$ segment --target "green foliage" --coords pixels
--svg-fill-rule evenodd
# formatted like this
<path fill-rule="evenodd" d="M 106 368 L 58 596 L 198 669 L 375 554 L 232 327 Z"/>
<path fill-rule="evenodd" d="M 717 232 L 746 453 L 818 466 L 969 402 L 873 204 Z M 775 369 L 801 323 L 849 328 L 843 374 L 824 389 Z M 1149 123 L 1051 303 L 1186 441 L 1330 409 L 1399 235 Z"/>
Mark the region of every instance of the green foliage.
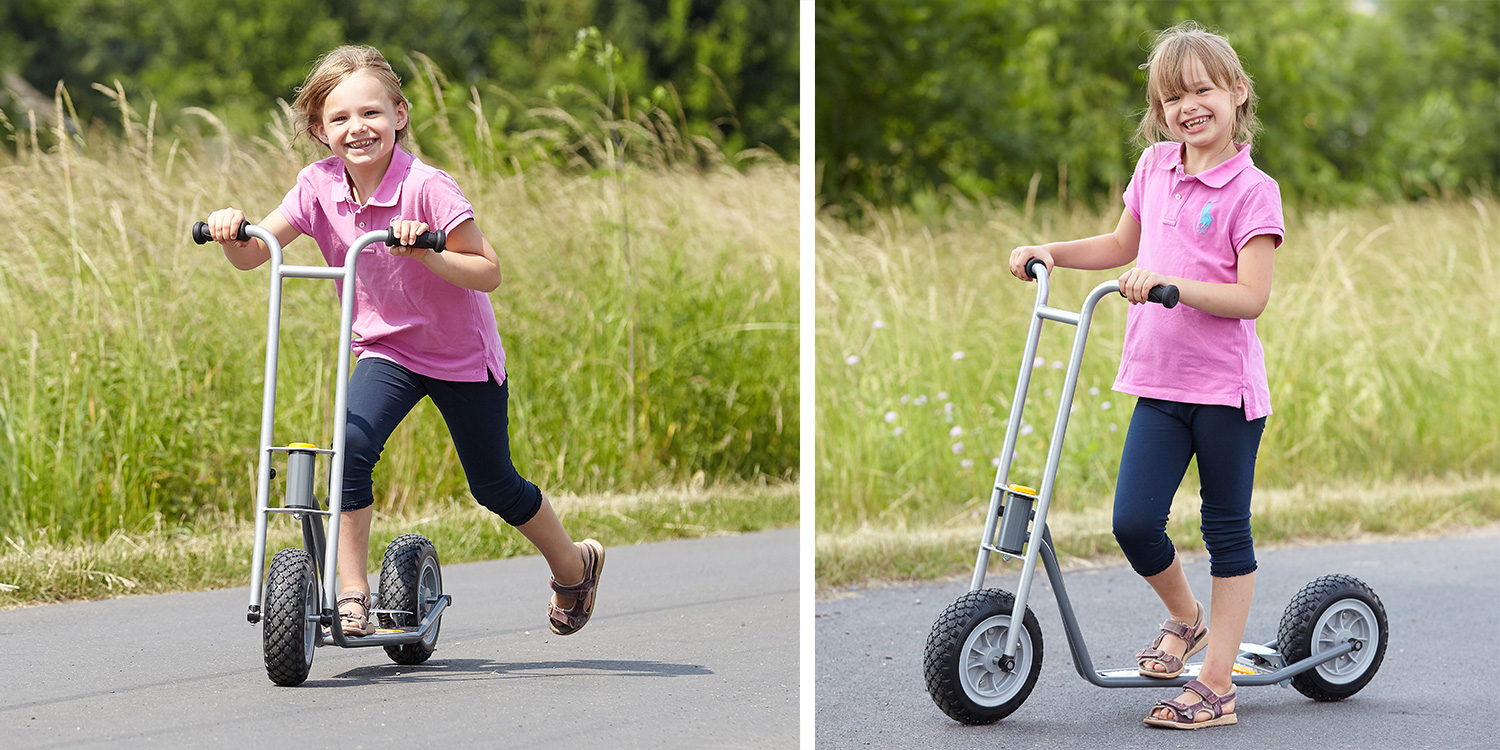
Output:
<path fill-rule="evenodd" d="M 1281 183 L 1284 199 L 1329 202 L 1492 191 L 1500 174 L 1500 5 L 1493 2 L 1420 2 L 1405 0 L 1365 4 L 1331 0 L 1297 3 L 1263 0 L 1229 3 L 1196 0 L 1109 2 L 1085 0 L 835 0 L 817 5 L 817 137 L 821 195 L 827 203 L 846 207 L 930 202 L 932 195 L 992 196 L 1016 203 L 1036 194 L 1114 201 L 1128 179 L 1140 146 L 1129 141 L 1146 103 L 1143 64 L 1156 31 L 1190 18 L 1228 36 L 1255 82 L 1263 128 L 1255 160 Z"/>
<path fill-rule="evenodd" d="M 117 78 L 130 99 L 156 101 L 169 125 L 186 106 L 210 109 L 239 134 L 259 133 L 278 99 L 290 101 L 317 56 L 346 41 L 372 44 L 383 51 L 409 87 L 440 83 L 446 103 L 465 113 L 485 93 L 473 120 L 493 141 L 543 126 L 530 111 L 546 104 L 546 93 L 571 84 L 593 92 L 618 89 L 616 116 L 631 120 L 633 109 L 665 108 L 685 135 L 708 138 L 730 153 L 763 145 L 791 160 L 797 158 L 797 16 L 793 0 L 728 0 L 724 2 L 557 0 L 370 0 L 23 0 L 0 10 L 0 73 L 15 72 L 48 97 L 60 80 L 75 94 L 81 119 L 110 119 L 111 98 L 90 89 L 96 82 L 112 89 Z M 597 27 L 621 54 L 611 86 L 598 66 L 568 56 L 580 29 Z M 24 121 L 25 105 L 0 99 L 12 122 Z M 575 117 L 593 113 L 569 106 Z"/>
<path fill-rule="evenodd" d="M 252 495 L 264 349 L 265 271 L 236 273 L 215 248 L 190 245 L 185 229 L 216 207 L 236 204 L 257 218 L 275 207 L 314 147 L 166 136 L 137 121 L 128 140 L 106 134 L 52 134 L 69 147 L 40 150 L 18 137 L 16 156 L 0 150 L 0 211 L 25 240 L 0 249 L 0 534 L 47 527 L 63 542 L 192 522 L 204 514 L 245 517 Z M 796 470 L 796 177 L 772 157 L 735 169 L 673 169 L 683 138 L 666 126 L 591 119 L 567 131 L 577 142 L 604 144 L 617 127 L 633 157 L 595 177 L 541 163 L 518 170 L 501 155 L 455 150 L 456 160 L 430 160 L 452 172 L 476 209 L 476 220 L 498 251 L 506 281 L 493 296 L 511 376 L 511 456 L 523 474 L 553 494 L 634 491 L 663 485 L 792 479 Z M 328 443 L 335 313 L 327 285 L 289 282 L 285 294 L 279 372 L 277 440 Z M 412 512 L 468 494 L 462 471 L 437 411 L 424 403 L 414 411 L 388 445 L 375 477 L 383 512 Z M 321 262 L 304 239 L 288 247 L 288 263 Z M 700 147 L 698 158 L 721 165 L 725 157 Z M 454 129 L 449 119 L 433 118 L 434 127 Z"/>
<path fill-rule="evenodd" d="M 1398 484 L 1420 487 L 1426 479 L 1485 479 L 1493 496 L 1500 459 L 1500 348 L 1500 316 L 1487 313 L 1500 278 L 1499 201 L 1477 199 L 1290 211 L 1271 304 L 1256 322 L 1265 350 L 1273 409 L 1257 459 L 1257 491 Z M 1001 249 L 1057 238 L 1095 235 L 1113 228 L 1119 210 L 1042 207 L 1029 218 L 1007 205 L 994 201 L 951 209 L 936 221 L 918 222 L 905 210 L 876 211 L 864 229 L 828 216 L 819 225 L 817 392 L 817 520 L 819 534 L 846 535 L 866 528 L 895 533 L 981 528 L 1005 437 L 1036 287 L 1009 276 Z M 1057 473 L 1058 496 L 1071 512 L 1107 513 L 1134 398 L 1110 391 L 1120 362 L 1126 304 L 1112 295 L 1096 307 Z M 1009 481 L 1039 487 L 1074 334 L 1072 327 L 1047 322 L 1041 334 Z M 1050 287 L 1049 305 L 1074 311 L 1094 286 L 1120 272 L 1058 269 Z M 1419 258 L 1420 272 L 1392 272 L 1412 265 Z"/>

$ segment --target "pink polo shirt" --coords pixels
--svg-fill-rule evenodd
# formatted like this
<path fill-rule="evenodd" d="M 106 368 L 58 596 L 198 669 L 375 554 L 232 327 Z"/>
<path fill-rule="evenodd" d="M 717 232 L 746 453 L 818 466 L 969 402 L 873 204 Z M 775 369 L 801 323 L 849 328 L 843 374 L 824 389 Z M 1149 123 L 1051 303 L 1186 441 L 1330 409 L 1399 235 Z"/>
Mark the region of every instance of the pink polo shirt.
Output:
<path fill-rule="evenodd" d="M 1138 266 L 1158 273 L 1215 283 L 1235 283 L 1239 251 L 1256 235 L 1274 235 L 1278 248 L 1285 234 L 1278 183 L 1254 166 L 1249 147 L 1236 143 L 1237 153 L 1222 164 L 1192 176 L 1184 173 L 1179 142 L 1153 144 L 1142 156 L 1123 195 L 1126 208 L 1141 226 Z M 1156 304 L 1131 305 L 1128 315 L 1123 354 L 1114 390 L 1132 395 L 1189 403 L 1243 407 L 1247 421 L 1272 413 L 1262 345 L 1256 333 L 1255 321 L 1218 317 L 1181 305 L 1169 310 Z"/>
<path fill-rule="evenodd" d="M 416 259 L 393 256 L 383 241 L 366 246 L 357 264 L 352 349 L 357 356 L 383 357 L 421 375 L 452 381 L 482 382 L 492 373 L 497 382 L 505 382 L 505 357 L 489 297 L 483 292 L 460 288 L 437 276 Z M 279 208 L 284 218 L 298 231 L 313 238 L 330 266 L 343 266 L 348 249 L 366 232 L 384 230 L 397 220 L 423 221 L 433 229 L 450 231 L 473 216 L 472 208 L 453 179 L 396 146 L 390 165 L 379 186 L 363 207 L 354 200 L 345 168 L 337 156 L 304 167 Z"/>

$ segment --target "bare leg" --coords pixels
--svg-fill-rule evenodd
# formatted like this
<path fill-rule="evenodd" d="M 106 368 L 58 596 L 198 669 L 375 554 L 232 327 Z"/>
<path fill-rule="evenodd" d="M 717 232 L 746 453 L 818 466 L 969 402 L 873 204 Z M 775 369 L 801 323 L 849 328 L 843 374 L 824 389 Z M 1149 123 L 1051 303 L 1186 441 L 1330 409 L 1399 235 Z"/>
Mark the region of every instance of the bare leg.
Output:
<path fill-rule="evenodd" d="M 1143 579 L 1151 586 L 1168 610 L 1169 618 L 1192 626 L 1198 618 L 1197 603 L 1181 565 L 1180 557 L 1174 557 L 1173 561 L 1165 571 Z M 1159 647 L 1168 654 L 1182 655 L 1186 650 L 1186 643 L 1175 635 L 1165 634 Z M 1159 672 L 1169 671 L 1161 663 L 1154 661 L 1146 661 L 1145 668 Z M 1211 621 L 1217 626 L 1217 610 Z M 1211 645 L 1214 633 L 1210 632 Z"/>
<path fill-rule="evenodd" d="M 358 510 L 341 513 L 338 545 L 338 570 L 341 587 L 340 591 L 356 590 L 366 594 L 370 593 L 367 569 L 370 533 L 373 514 L 373 505 Z"/>
<path fill-rule="evenodd" d="M 555 579 L 562 585 L 572 585 L 581 582 L 586 574 L 582 549 L 573 542 L 561 524 L 548 500 L 543 496 L 540 508 L 530 520 L 515 528 L 534 544 L 547 562 Z M 553 602 L 563 610 L 573 605 L 574 599 L 570 597 L 563 597 L 554 593 Z"/>
<path fill-rule="evenodd" d="M 1211 628 L 1205 653 L 1205 660 L 1198 680 L 1220 696 L 1232 689 L 1232 669 L 1245 628 L 1255 585 L 1255 573 L 1245 575 L 1228 578 L 1213 578 L 1211 608 Z M 1198 701 L 1197 695 L 1186 691 L 1176 699 L 1184 704 Z M 1173 713 L 1164 708 L 1153 712 L 1153 716 L 1171 720 Z M 1211 717 L 1207 711 L 1201 711 L 1194 717 L 1194 721 L 1205 721 Z M 1231 700 L 1224 703 L 1224 713 L 1233 712 L 1235 703 Z"/>

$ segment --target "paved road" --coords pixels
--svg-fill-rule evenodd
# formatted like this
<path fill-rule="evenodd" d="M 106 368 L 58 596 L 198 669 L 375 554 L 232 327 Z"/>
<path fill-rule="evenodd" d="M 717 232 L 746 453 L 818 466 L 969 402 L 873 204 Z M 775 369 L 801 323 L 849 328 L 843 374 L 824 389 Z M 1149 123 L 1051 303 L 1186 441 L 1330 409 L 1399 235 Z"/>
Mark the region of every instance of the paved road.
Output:
<path fill-rule="evenodd" d="M 575 747 L 795 747 L 799 728 L 798 530 L 789 530 L 610 549 L 596 613 L 585 630 L 566 639 L 552 635 L 545 625 L 546 568 L 539 556 L 443 567 L 444 583 L 455 602 L 444 616 L 438 650 L 422 667 L 395 666 L 379 649 L 318 649 L 309 680 L 299 688 L 277 688 L 268 681 L 262 661 L 259 629 L 244 622 L 245 589 L 58 605 L 0 612 L 0 747 L 325 747 L 329 748 L 570 746 Z"/>
<path fill-rule="evenodd" d="M 1036 690 L 1015 713 L 995 725 L 969 728 L 948 719 L 932 702 L 922 680 L 924 642 L 936 617 L 969 586 L 967 581 L 859 591 L 847 598 L 821 601 L 816 606 L 816 738 L 818 748 L 1161 748 L 1446 748 L 1494 747 L 1500 728 L 1496 662 L 1500 652 L 1500 528 L 1455 537 L 1257 551 L 1261 567 L 1246 640 L 1273 641 L 1281 613 L 1297 589 L 1323 573 L 1343 572 L 1362 578 L 1384 601 L 1391 631 L 1386 662 L 1365 690 L 1342 702 L 1316 703 L 1289 688 L 1241 688 L 1238 726 L 1189 732 L 1151 729 L 1140 721 L 1156 699 L 1176 697 L 1173 689 L 1101 689 L 1082 681 L 1073 667 L 1052 592 L 1040 575 L 1030 607 L 1039 619 L 1044 641 L 1043 667 Z M 1121 667 L 1151 638 L 1162 614 L 1145 584 L 1122 564 L 1065 573 L 1069 593 L 1096 666 Z M 1188 555 L 1186 568 L 1195 591 L 1205 598 L 1209 589 L 1206 557 Z M 1018 564 L 990 575 L 988 585 L 1013 590 Z"/>

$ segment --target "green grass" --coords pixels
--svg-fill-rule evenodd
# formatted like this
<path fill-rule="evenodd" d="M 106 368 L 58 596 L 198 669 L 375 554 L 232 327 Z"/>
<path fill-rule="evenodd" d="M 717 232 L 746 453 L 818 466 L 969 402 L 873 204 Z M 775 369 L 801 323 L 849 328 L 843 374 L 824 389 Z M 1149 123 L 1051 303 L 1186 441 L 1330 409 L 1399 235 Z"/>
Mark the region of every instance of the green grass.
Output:
<path fill-rule="evenodd" d="M 18 538 L 6 536 L 0 546 L 0 608 L 120 596 L 247 586 L 253 549 L 253 525 L 237 518 L 203 518 L 188 526 L 151 528 L 141 533 L 115 532 L 101 542 L 64 541 L 44 529 Z M 549 496 L 573 538 L 595 537 L 610 546 L 754 531 L 795 525 L 798 518 L 798 492 L 795 484 L 735 484 L 663 488 L 631 495 Z M 416 531 L 432 539 L 444 564 L 535 554 L 535 548 L 511 527 L 472 501 L 431 504 L 419 511 L 393 515 L 377 512 L 373 523 L 369 570 L 378 571 L 386 543 L 399 534 Z M 269 527 L 267 560 L 279 548 L 301 545 L 300 527 L 284 517 L 275 517 Z M 538 591 L 545 592 L 545 581 L 538 581 Z"/>
<path fill-rule="evenodd" d="M 47 135 L 12 131 L 15 152 L 0 149 L 0 208 L 10 234 L 0 251 L 0 534 L 63 545 L 148 536 L 163 528 L 193 528 L 199 519 L 247 519 L 253 496 L 264 349 L 267 271 L 237 272 L 214 245 L 199 247 L 187 240 L 188 226 L 219 206 L 238 205 L 254 219 L 276 208 L 301 166 L 323 156 L 305 142 L 288 149 L 284 122 L 271 126 L 268 139 L 235 144 L 217 136 L 157 132 L 126 114 L 124 138 L 103 133 L 51 134 L 66 147 L 46 147 Z M 497 152 L 436 164 L 453 172 L 501 259 L 505 282 L 491 295 L 509 360 L 512 454 L 519 470 L 551 495 L 635 492 L 676 485 L 795 481 L 798 437 L 796 168 L 757 154 L 737 166 L 659 125 L 655 130 L 626 126 L 625 155 L 597 173 L 538 162 L 524 169 Z M 277 442 L 329 442 L 337 314 L 330 284 L 292 280 L 284 299 Z M 424 401 L 394 435 L 376 472 L 380 511 L 406 517 L 467 497 L 463 474 L 437 411 Z M 596 142 L 611 123 L 602 119 L 538 141 Z M 322 263 L 309 239 L 288 247 L 288 263 Z"/>
<path fill-rule="evenodd" d="M 1500 283 L 1500 250 L 1494 243 L 1500 201 L 1476 200 L 1288 212 L 1287 243 L 1279 250 L 1273 299 L 1257 325 L 1266 349 L 1274 410 L 1258 456 L 1256 539 L 1337 538 L 1365 531 L 1397 533 L 1500 520 L 1500 492 L 1493 473 L 1500 464 L 1500 346 L 1500 316 L 1493 314 L 1493 291 Z M 896 211 L 878 215 L 862 230 L 825 215 L 817 227 L 817 483 L 818 581 L 823 587 L 871 578 L 929 577 L 971 569 L 1005 428 L 1035 288 L 1010 278 L 1004 261 L 1014 246 L 1109 232 L 1119 212 L 1047 208 L 1032 216 L 995 203 L 963 207 L 924 221 Z M 1133 398 L 1109 391 L 1119 360 L 1125 304 L 1106 298 L 1097 309 L 1058 477 L 1055 533 L 1065 553 L 1088 554 L 1113 549 L 1106 515 Z M 1074 329 L 1056 324 L 1045 327 L 1024 416 L 1032 431 L 1019 438 L 1010 481 L 1039 484 L 1066 358 Z M 1050 304 L 1075 310 L 1091 287 L 1119 273 L 1062 270 L 1055 275 Z M 1058 527 L 1070 513 L 1105 520 L 1074 541 Z M 1264 497 L 1295 492 L 1317 502 L 1268 511 Z M 1188 547 L 1195 543 L 1196 524 L 1179 511 L 1173 537 Z M 1417 487 L 1469 487 L 1433 502 Z M 1348 498 L 1352 493 L 1371 500 L 1346 504 L 1317 498 Z"/>

